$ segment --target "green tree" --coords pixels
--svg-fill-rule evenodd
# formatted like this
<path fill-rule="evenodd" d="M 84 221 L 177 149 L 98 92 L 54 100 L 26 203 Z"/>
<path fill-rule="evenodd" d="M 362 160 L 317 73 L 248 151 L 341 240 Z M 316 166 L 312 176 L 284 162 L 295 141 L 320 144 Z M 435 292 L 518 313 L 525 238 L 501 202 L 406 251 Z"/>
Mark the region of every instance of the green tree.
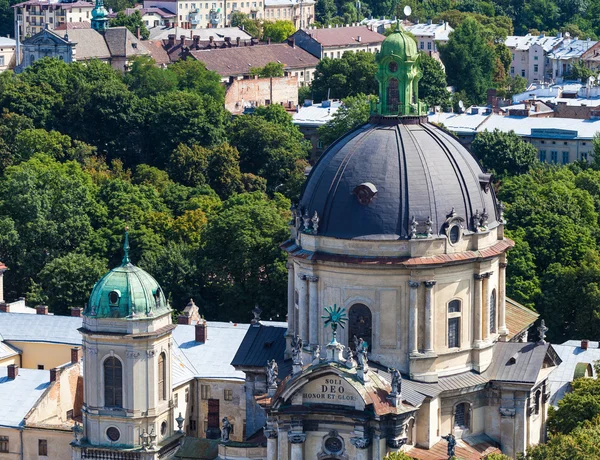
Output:
<path fill-rule="evenodd" d="M 348 96 L 355 96 L 361 93 L 369 95 L 372 94 L 377 94 L 378 88 L 375 78 L 377 67 L 374 54 L 361 51 L 355 53 L 346 51 L 340 59 L 323 58 L 316 67 L 312 88 L 314 97 L 318 101 L 325 100 L 328 96 L 332 98 L 342 99 Z"/>
<path fill-rule="evenodd" d="M 270 200 L 260 192 L 253 193 L 237 195 L 225 201 L 219 215 L 209 221 L 205 234 L 205 244 L 203 252 L 203 268 L 205 284 L 204 297 L 211 308 L 206 312 L 216 319 L 240 321 L 247 321 L 250 315 L 251 306 L 258 303 L 263 310 L 263 317 L 277 319 L 285 318 L 284 306 L 279 300 L 285 295 L 287 271 L 285 267 L 286 257 L 278 245 L 287 237 L 290 201 L 277 194 L 274 200 Z"/>
<path fill-rule="evenodd" d="M 91 291 L 95 284 L 107 271 L 106 261 L 79 252 L 71 252 L 61 257 L 57 257 L 46 264 L 39 274 L 39 288 L 42 298 L 48 306 L 50 311 L 56 314 L 68 314 L 70 307 L 83 307 L 87 302 Z"/>
<path fill-rule="evenodd" d="M 132 13 L 134 14 L 127 15 L 122 11 L 118 12 L 116 17 L 110 20 L 110 26 L 113 27 L 123 26 L 128 28 L 130 32 L 136 36 L 139 28 L 140 35 L 142 39 L 146 40 L 149 38 L 150 34 L 142 18 L 141 12 L 137 10 Z"/>
<path fill-rule="evenodd" d="M 88 157 L 95 153 L 95 148 L 79 141 L 73 141 L 69 136 L 62 134 L 57 131 L 47 131 L 43 129 L 25 129 L 15 137 L 13 154 L 11 159 L 14 164 L 27 160 L 37 153 L 45 154 L 57 160 L 76 160 L 82 162 Z"/>
<path fill-rule="evenodd" d="M 497 453 L 493 453 L 484 457 L 484 460 L 511 460 L 511 457 L 509 457 L 506 455 Z"/>
<path fill-rule="evenodd" d="M 370 98 L 362 93 L 356 96 L 350 96 L 344 99 L 341 105 L 326 124 L 318 128 L 319 139 L 323 142 L 324 145 L 329 145 L 336 140 L 357 127 L 362 125 L 368 122 L 370 114 Z"/>
<path fill-rule="evenodd" d="M 535 164 L 537 160 L 537 149 L 532 145 L 524 141 L 512 131 L 506 133 L 496 129 L 492 132 L 486 131 L 477 134 L 472 144 L 471 148 L 473 152 L 480 160 L 487 169 L 491 171 L 500 178 L 509 175 L 525 174 L 531 166 Z"/>
<path fill-rule="evenodd" d="M 400 451 L 396 452 L 393 452 L 386 455 L 385 460 L 411 460 L 413 459 L 409 455 L 404 452 Z"/>
<path fill-rule="evenodd" d="M 251 67 L 248 73 L 252 76 L 256 76 L 260 78 L 266 78 L 283 77 L 285 65 L 283 63 L 271 62 L 262 67 Z"/>
<path fill-rule="evenodd" d="M 581 81 L 587 84 L 587 79 L 596 74 L 588 68 L 582 60 L 580 60 L 571 64 L 568 72 L 565 76 L 565 78 L 575 80 Z"/>
<path fill-rule="evenodd" d="M 208 158 L 208 167 L 206 171 L 206 176 L 211 187 L 222 199 L 226 199 L 236 193 L 241 193 L 244 189 L 243 177 L 240 168 L 240 155 L 237 149 L 226 143 L 223 143 L 211 149 Z"/>
<path fill-rule="evenodd" d="M 130 90 L 134 91 L 139 97 L 146 97 L 173 90 L 178 87 L 178 79 L 177 74 L 170 70 L 156 67 L 154 59 L 149 56 L 138 56 L 132 62 L 128 71 L 125 75 L 124 80 Z"/>
<path fill-rule="evenodd" d="M 464 90 L 469 97 L 476 103 L 484 102 L 487 90 L 493 87 L 493 79 L 496 66 L 496 56 L 494 46 L 487 41 L 484 29 L 474 18 L 466 18 L 450 35 L 448 43 L 444 45 L 439 45 L 440 55 L 445 67 L 449 83 L 455 87 L 457 91 Z"/>
<path fill-rule="evenodd" d="M 248 15 L 240 11 L 234 11 L 231 15 L 231 26 L 243 28 L 245 32 L 246 32 L 255 38 L 259 38 L 262 33 L 262 23 L 258 20 L 249 18 Z"/>
<path fill-rule="evenodd" d="M 337 12 L 336 4 L 334 0 L 317 0 L 315 8 L 316 18 L 319 23 L 324 24 L 329 24 Z"/>
<path fill-rule="evenodd" d="M 425 53 L 420 53 L 419 57 L 419 61 L 422 71 L 422 77 L 419 81 L 419 98 L 424 101 L 430 106 L 447 106 L 449 102 L 450 94 L 447 89 L 447 84 L 445 71 L 439 61 Z"/>
<path fill-rule="evenodd" d="M 572 391 L 566 394 L 558 403 L 558 409 L 552 408 L 549 413 L 548 426 L 549 430 L 553 433 L 569 434 L 577 428 L 587 425 L 588 423 L 600 420 L 600 380 L 592 378 L 580 378 L 572 382 Z"/>
<path fill-rule="evenodd" d="M 273 22 L 269 21 L 265 21 L 263 24 L 263 40 L 271 39 L 274 42 L 283 42 L 294 33 L 296 29 L 292 21 L 286 20 L 278 20 Z"/>
<path fill-rule="evenodd" d="M 187 90 L 192 91 L 201 95 L 207 95 L 212 97 L 221 103 L 224 103 L 225 88 L 221 82 L 221 77 L 215 72 L 207 70 L 205 64 L 195 59 L 188 57 L 188 58 L 180 60 L 170 66 L 169 70 L 177 76 L 178 80 L 179 89 L 184 91 Z"/>
<path fill-rule="evenodd" d="M 209 151 L 197 145 L 190 147 L 181 143 L 173 152 L 169 159 L 167 168 L 172 178 L 177 181 L 185 185 L 193 187 L 205 184 L 206 180 L 205 173 L 208 166 L 208 161 Z"/>

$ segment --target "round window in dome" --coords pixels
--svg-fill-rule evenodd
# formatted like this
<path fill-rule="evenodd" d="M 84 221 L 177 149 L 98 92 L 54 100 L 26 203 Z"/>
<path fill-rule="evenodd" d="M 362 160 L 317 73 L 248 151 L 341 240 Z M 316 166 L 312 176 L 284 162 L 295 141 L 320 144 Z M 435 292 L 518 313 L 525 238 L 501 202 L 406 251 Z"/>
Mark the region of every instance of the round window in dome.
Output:
<path fill-rule="evenodd" d="M 120 293 L 118 290 L 112 290 L 114 291 L 110 291 L 108 295 L 110 305 L 117 305 L 119 302 L 121 294 Z"/>
<path fill-rule="evenodd" d="M 161 436 L 165 436 L 167 432 L 167 422 L 165 421 L 164 420 L 161 424 L 160 430 Z"/>
<path fill-rule="evenodd" d="M 394 61 L 391 61 L 388 67 L 390 72 L 394 73 L 397 72 L 398 68 L 398 63 Z"/>
<path fill-rule="evenodd" d="M 325 453 L 329 454 L 334 455 L 341 453 L 344 449 L 344 445 L 343 441 L 339 435 L 336 430 L 332 430 L 324 440 L 324 445 L 323 445 Z"/>
<path fill-rule="evenodd" d="M 449 231 L 449 239 L 451 244 L 457 244 L 460 239 L 460 225 L 457 224 L 452 226 L 451 227 Z"/>
<path fill-rule="evenodd" d="M 109 427 L 106 431 L 106 435 L 108 439 L 112 442 L 117 442 L 120 438 L 120 431 L 115 427 Z"/>

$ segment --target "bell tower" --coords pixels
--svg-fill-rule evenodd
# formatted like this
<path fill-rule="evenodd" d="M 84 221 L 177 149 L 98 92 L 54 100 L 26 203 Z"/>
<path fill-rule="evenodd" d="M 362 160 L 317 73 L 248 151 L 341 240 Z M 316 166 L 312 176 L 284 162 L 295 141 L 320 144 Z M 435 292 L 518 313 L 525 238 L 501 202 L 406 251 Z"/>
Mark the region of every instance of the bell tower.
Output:
<path fill-rule="evenodd" d="M 419 64 L 419 56 L 416 43 L 398 24 L 397 29 L 383 42 L 382 47 L 376 58 L 378 66 L 376 77 L 379 84 L 379 102 L 375 111 L 378 116 L 412 116 L 425 114 L 427 108 L 418 100 L 418 82 L 422 75 Z"/>
<path fill-rule="evenodd" d="M 172 338 L 171 309 L 161 288 L 153 277 L 130 262 L 128 237 L 126 232 L 122 264 L 108 272 L 95 285 L 83 315 L 82 336 L 84 384 L 83 427 L 73 444 L 73 459 L 89 458 L 114 458 L 107 456 L 109 452 L 137 452 L 135 458 L 142 460 L 169 458 L 176 452 L 181 435 L 174 430 L 174 417 L 171 407 L 171 354 Z"/>

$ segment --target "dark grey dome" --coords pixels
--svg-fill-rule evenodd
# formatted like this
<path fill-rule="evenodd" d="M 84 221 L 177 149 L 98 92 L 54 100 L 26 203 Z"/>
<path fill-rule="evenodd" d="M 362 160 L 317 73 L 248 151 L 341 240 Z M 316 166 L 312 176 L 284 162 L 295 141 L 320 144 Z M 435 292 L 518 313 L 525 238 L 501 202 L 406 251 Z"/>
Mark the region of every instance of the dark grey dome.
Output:
<path fill-rule="evenodd" d="M 300 211 L 311 216 L 318 214 L 318 234 L 337 238 L 392 239 L 411 237 L 413 215 L 418 223 L 415 227 L 419 235 L 427 235 L 428 226 L 434 235 L 444 233 L 453 209 L 457 220 L 464 219 L 463 229 L 474 231 L 498 225 L 497 206 L 489 175 L 484 173 L 472 154 L 454 138 L 440 129 L 420 119 L 422 123 L 389 125 L 370 123 L 349 133 L 331 145 L 313 168 L 306 182 L 299 204 Z M 429 216 L 432 224 L 427 226 Z"/>

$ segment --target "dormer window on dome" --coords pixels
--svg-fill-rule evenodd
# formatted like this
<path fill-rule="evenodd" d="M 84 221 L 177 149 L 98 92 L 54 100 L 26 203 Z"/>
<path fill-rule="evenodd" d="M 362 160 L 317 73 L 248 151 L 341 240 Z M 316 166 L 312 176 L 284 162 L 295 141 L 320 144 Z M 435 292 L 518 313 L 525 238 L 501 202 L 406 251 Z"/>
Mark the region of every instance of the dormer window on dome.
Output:
<path fill-rule="evenodd" d="M 354 188 L 353 193 L 356 197 L 358 202 L 362 205 L 368 205 L 375 197 L 378 191 L 374 184 L 366 182 L 361 184 Z"/>
<path fill-rule="evenodd" d="M 120 300 L 121 296 L 121 292 L 118 290 L 113 290 L 108 293 L 109 302 L 110 306 L 114 306 L 118 308 Z"/>

